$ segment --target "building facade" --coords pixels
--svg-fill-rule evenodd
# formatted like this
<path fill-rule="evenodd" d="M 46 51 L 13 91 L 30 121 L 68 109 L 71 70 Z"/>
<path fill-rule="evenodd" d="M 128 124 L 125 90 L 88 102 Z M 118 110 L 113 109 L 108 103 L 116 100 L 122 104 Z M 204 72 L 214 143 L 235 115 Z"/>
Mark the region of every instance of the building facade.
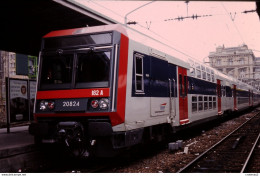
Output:
<path fill-rule="evenodd" d="M 17 60 L 17 54 L 12 52 L 4 51 L 0 51 L 0 126 L 1 128 L 1 124 L 5 124 L 6 122 L 6 79 L 7 77 L 11 78 L 24 79 L 35 79 L 37 74 L 37 57 L 33 56 L 27 56 L 28 58 L 28 74 L 26 75 L 17 75 L 17 63 L 16 58 Z"/>
<path fill-rule="evenodd" d="M 210 52 L 209 55 L 209 60 L 210 66 L 217 69 L 225 74 L 232 76 L 242 81 L 252 85 L 256 87 L 257 88 L 259 88 L 260 70 L 260 60 L 257 59 L 251 49 L 248 49 L 248 46 L 244 44 L 244 45 L 236 47 L 227 47 L 227 48 L 223 46 L 217 47 L 215 52 Z"/>

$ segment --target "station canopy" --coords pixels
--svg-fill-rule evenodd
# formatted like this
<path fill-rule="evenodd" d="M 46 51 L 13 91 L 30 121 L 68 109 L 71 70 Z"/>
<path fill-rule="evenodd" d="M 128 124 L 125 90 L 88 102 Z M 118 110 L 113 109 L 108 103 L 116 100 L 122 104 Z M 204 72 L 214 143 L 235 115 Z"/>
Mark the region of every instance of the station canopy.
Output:
<path fill-rule="evenodd" d="M 76 28 L 80 27 L 101 25 L 106 24 L 111 24 L 116 23 L 112 20 L 97 14 L 92 11 L 70 1 L 64 0 L 2 0 L 0 6 L 0 20 L 1 24 L 0 33 L 0 50 L 26 54 L 31 55 L 38 56 L 40 50 L 41 44 L 41 40 L 43 36 L 51 31 L 55 30 Z"/>

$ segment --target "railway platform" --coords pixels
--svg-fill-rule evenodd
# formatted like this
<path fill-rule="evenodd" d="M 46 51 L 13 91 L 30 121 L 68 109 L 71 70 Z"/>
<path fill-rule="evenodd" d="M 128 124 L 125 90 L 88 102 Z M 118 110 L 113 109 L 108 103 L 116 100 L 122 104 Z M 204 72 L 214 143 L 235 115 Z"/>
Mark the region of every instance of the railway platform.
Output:
<path fill-rule="evenodd" d="M 33 149 L 34 147 L 34 140 L 33 136 L 29 134 L 28 127 L 28 125 L 24 126 L 10 128 L 10 133 L 7 133 L 7 129 L 5 128 L 0 129 L 0 158 L 9 157 L 7 156 L 14 155 L 18 155 L 16 154 L 27 152 Z"/>

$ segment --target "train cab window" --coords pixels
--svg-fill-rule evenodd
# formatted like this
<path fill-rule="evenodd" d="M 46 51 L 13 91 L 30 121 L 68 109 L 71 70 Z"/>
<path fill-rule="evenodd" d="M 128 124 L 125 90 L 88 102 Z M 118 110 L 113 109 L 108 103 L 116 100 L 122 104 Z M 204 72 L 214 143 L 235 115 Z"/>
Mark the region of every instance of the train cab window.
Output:
<path fill-rule="evenodd" d="M 142 56 L 139 54 L 135 54 L 134 60 L 135 62 L 135 91 L 138 92 L 144 92 L 144 88 L 143 75 L 143 56 Z"/>
<path fill-rule="evenodd" d="M 62 55 L 43 55 L 42 58 L 42 69 L 40 79 L 40 89 L 52 89 L 67 88 L 71 88 L 72 78 L 73 58 L 73 54 L 64 54 Z"/>
<path fill-rule="evenodd" d="M 95 87 L 108 87 L 109 74 L 110 70 L 110 62 L 111 52 L 109 51 L 90 51 L 92 52 L 82 53 L 78 53 L 77 56 L 78 62 L 77 66 L 76 81 L 76 88 Z"/>

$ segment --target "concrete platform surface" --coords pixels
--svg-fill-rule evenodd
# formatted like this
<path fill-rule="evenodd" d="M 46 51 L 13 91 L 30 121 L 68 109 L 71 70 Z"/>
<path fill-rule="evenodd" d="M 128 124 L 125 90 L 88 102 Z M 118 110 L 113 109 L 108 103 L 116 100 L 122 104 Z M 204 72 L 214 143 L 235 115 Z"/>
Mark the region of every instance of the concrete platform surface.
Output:
<path fill-rule="evenodd" d="M 23 126 L 19 127 L 16 127 L 10 128 L 10 133 L 7 133 L 7 129 L 5 128 L 0 129 L 0 158 L 7 157 L 11 155 L 16 155 L 20 153 L 24 153 L 34 149 L 34 138 L 33 136 L 29 134 L 28 127 L 29 126 Z"/>

